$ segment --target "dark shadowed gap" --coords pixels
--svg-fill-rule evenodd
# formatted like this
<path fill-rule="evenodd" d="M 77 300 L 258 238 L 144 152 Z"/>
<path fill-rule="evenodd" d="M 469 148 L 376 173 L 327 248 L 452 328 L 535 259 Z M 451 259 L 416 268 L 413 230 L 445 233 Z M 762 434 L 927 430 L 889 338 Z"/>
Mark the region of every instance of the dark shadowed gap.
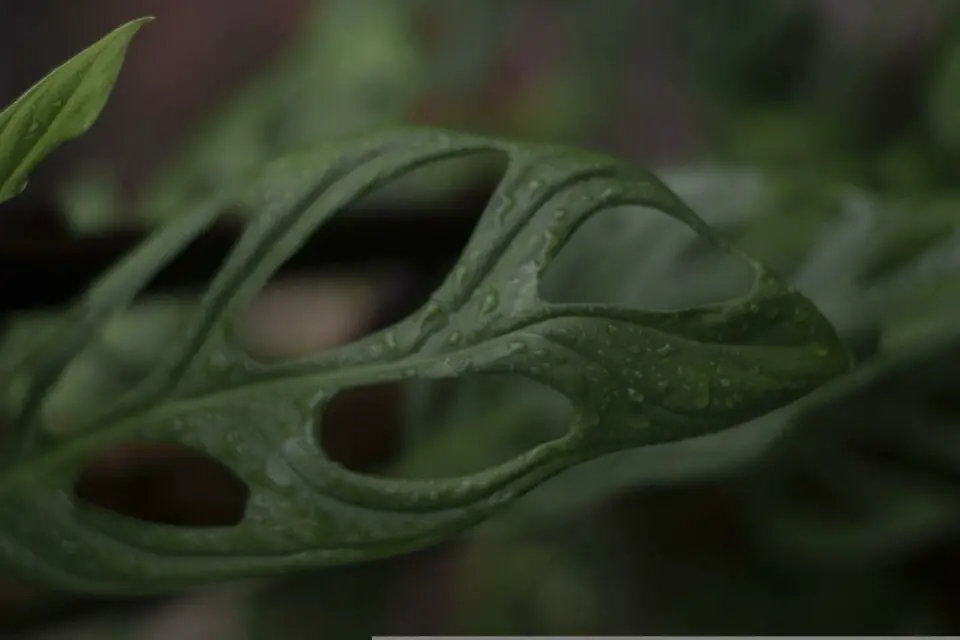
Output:
<path fill-rule="evenodd" d="M 519 375 L 470 374 L 457 379 L 439 379 L 365 386 L 338 393 L 320 415 L 317 438 L 329 458 L 351 470 L 398 478 L 433 478 L 457 476 L 477 472 L 509 460 L 541 444 L 560 438 L 568 431 L 574 411 L 568 399 L 557 391 L 543 384 Z M 355 448 L 347 446 L 348 441 L 362 443 L 368 450 L 376 448 L 387 432 L 396 444 L 404 444 L 401 455 L 391 458 L 384 456 L 377 465 L 360 464 Z"/>
<path fill-rule="evenodd" d="M 84 503 L 112 511 L 128 517 L 150 522 L 192 527 L 214 527 L 235 525 L 243 519 L 249 492 L 247 486 L 225 465 L 209 455 L 179 444 L 134 442 L 113 447 L 98 454 L 88 461 L 79 475 L 75 485 L 75 496 Z"/>
<path fill-rule="evenodd" d="M 719 249 L 681 222 L 661 212 L 639 207 L 619 207 L 598 212 L 581 225 L 568 240 L 545 272 L 540 287 L 540 294 L 546 301 L 557 303 L 605 303 L 649 310 L 668 310 L 722 301 L 745 294 L 753 283 L 753 270 L 749 265 Z"/>
<path fill-rule="evenodd" d="M 435 281 L 458 257 L 506 164 L 498 154 L 490 154 L 491 160 L 480 160 L 470 178 L 451 181 L 441 173 L 434 185 L 403 189 L 404 180 L 399 180 L 399 188 L 384 189 L 351 207 L 348 214 L 335 216 L 282 266 L 278 275 L 299 275 L 305 272 L 359 270 L 385 264 L 397 264 L 416 274 L 427 274 Z M 81 294 L 89 283 L 144 239 L 151 229 L 134 225 L 115 228 L 100 234 L 73 237 L 58 208 L 45 201 L 31 201 L 20 197 L 0 205 L 0 316 L 23 309 L 59 309 Z M 204 288 L 243 231 L 236 217 L 226 215 L 197 243 L 181 255 L 148 286 L 148 293 L 177 293 Z"/>
<path fill-rule="evenodd" d="M 324 410 L 322 417 L 323 424 L 318 431 L 318 439 L 327 457 L 352 471 L 367 472 L 379 471 L 389 465 L 397 456 L 403 444 L 402 408 L 405 389 L 401 383 L 389 383 L 349 389 L 337 394 Z"/>

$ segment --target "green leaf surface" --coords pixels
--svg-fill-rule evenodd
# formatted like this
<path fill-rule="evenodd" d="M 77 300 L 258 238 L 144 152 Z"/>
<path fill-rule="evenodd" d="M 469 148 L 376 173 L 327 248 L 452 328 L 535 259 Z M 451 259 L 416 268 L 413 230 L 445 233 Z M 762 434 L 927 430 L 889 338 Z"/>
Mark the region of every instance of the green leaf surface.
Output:
<path fill-rule="evenodd" d="M 153 18 L 141 18 L 118 28 L 50 73 L 0 114 L 0 202 L 13 198 L 24 189 L 29 175 L 36 165 L 63 143 L 82 135 L 93 125 L 107 101 L 115 83 L 131 40 L 140 27 Z"/>
<path fill-rule="evenodd" d="M 11 413 L 12 431 L 0 457 L 0 559 L 26 576 L 78 591 L 150 591 L 283 570 L 374 559 L 428 546 L 476 523 L 563 469 L 608 452 L 679 440 L 727 429 L 797 399 L 849 368 L 850 361 L 831 325 L 806 298 L 720 237 L 654 175 L 601 155 L 552 146 L 522 144 L 437 130 L 403 129 L 330 144 L 319 151 L 276 161 L 243 186 L 163 228 L 94 285 L 54 337 L 27 357 L 32 374 Z M 262 361 L 243 348 L 232 329 L 236 318 L 280 266 L 331 216 L 397 177 L 433 162 L 492 151 L 505 154 L 509 166 L 456 266 L 424 307 L 394 326 L 353 344 L 294 361 Z M 510 374 L 528 377 L 563 394 L 574 408 L 567 434 L 477 473 L 425 481 L 359 475 L 332 462 L 321 449 L 317 432 L 330 399 L 345 389 L 408 379 L 454 378 L 469 374 Z M 752 268 L 756 278 L 748 295 L 725 302 L 670 311 L 648 311 L 613 304 L 545 302 L 539 292 L 542 275 L 579 226 L 600 210 L 628 206 L 646 207 L 672 217 Z M 214 221 L 220 211 L 239 207 L 257 211 L 208 289 L 198 311 L 144 383 L 67 429 L 52 431 L 43 419 L 44 402 L 101 323 L 127 305 L 149 278 Z M 103 448 L 132 440 L 176 442 L 216 457 L 246 483 L 251 493 L 243 521 L 229 528 L 181 528 L 138 521 L 86 505 L 74 498 L 72 485 L 85 461 Z"/>
<path fill-rule="evenodd" d="M 957 239 L 938 204 L 922 217 L 941 230 L 941 242 L 917 244 L 913 234 L 900 233 L 908 215 L 918 219 L 921 209 L 892 207 L 856 189 L 821 188 L 806 180 L 797 185 L 780 185 L 778 175 L 754 171 L 703 167 L 669 170 L 662 174 L 666 183 L 723 235 L 736 238 L 747 252 L 773 265 L 821 310 L 851 346 L 874 339 L 874 331 L 880 331 L 883 351 L 903 351 L 936 335 L 947 334 L 960 318 Z M 576 251 L 562 257 L 545 280 L 557 294 L 591 297 L 607 303 L 636 305 L 640 301 L 668 302 L 683 306 L 699 305 L 737 288 L 740 273 L 722 254 L 701 252 L 694 237 L 677 225 L 663 224 L 662 217 L 633 215 L 624 211 L 578 234 Z M 621 451 L 576 466 L 537 488 L 510 509 L 509 516 L 490 523 L 495 528 L 566 517 L 630 488 L 683 481 L 725 478 L 760 459 L 788 426 L 799 406 L 794 404 L 727 430 L 677 442 Z M 463 464 L 478 448 L 459 448 L 452 431 L 466 436 L 476 423 L 498 422 L 499 443 L 489 439 L 487 445 L 510 451 L 511 439 L 538 428 L 548 404 L 535 411 L 526 391 L 493 394 L 466 380 L 445 399 L 446 406 L 470 406 L 470 410 L 439 412 L 437 403 L 420 406 L 412 428 L 443 420 L 449 431 L 415 443 L 408 455 L 421 467 Z M 893 252 L 898 266 L 882 274 L 873 268 Z M 643 261 L 632 260 L 634 246 L 650 247 Z M 786 229 L 796 237 L 798 229 L 807 229 L 801 239 L 781 237 Z M 477 393 L 487 393 L 483 402 L 464 402 Z"/>

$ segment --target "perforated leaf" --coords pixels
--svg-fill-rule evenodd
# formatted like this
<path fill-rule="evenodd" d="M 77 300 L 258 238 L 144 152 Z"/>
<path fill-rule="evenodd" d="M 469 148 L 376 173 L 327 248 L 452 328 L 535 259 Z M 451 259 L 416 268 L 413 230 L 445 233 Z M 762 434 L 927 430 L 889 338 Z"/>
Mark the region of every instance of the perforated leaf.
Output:
<path fill-rule="evenodd" d="M 871 352 L 880 333 L 882 351 L 902 351 L 957 324 L 960 311 L 957 283 L 957 238 L 952 207 L 894 207 L 854 188 L 819 190 L 815 183 L 779 184 L 790 179 L 763 172 L 704 167 L 671 170 L 662 174 L 666 183 L 696 209 L 720 234 L 737 239 L 750 254 L 761 257 L 811 299 L 856 351 Z M 621 211 L 603 224 L 580 230 L 576 252 L 568 253 L 546 281 L 557 293 L 588 295 L 615 304 L 636 304 L 640 299 L 668 300 L 686 306 L 700 304 L 737 285 L 738 271 L 723 254 L 699 251 L 696 237 L 657 217 Z M 502 525 L 566 517 L 620 492 L 644 485 L 727 477 L 760 458 L 787 427 L 798 406 L 792 405 L 730 429 L 678 442 L 617 452 L 580 465 L 543 484 L 519 502 Z M 460 432 L 485 419 L 503 424 L 510 414 L 512 432 L 502 428 L 501 450 L 509 450 L 509 437 L 534 429 L 543 421 L 530 417 L 530 397 L 523 390 L 486 396 L 484 414 L 441 415 L 430 402 L 420 403 L 418 424 L 431 425 L 439 418 Z M 427 466 L 425 456 L 441 457 L 449 467 L 470 454 L 470 450 L 457 450 L 452 435 L 426 436 L 414 452 L 421 467 Z M 475 394 L 479 383 L 459 384 L 453 398 Z M 639 245 L 652 248 L 643 261 L 633 261 L 630 247 Z M 906 218 L 923 233 L 902 234 Z M 884 271 L 875 267 L 897 261 Z M 924 244 L 913 240 L 919 235 L 928 239 Z"/>
<path fill-rule="evenodd" d="M 368 560 L 430 545 L 480 521 L 558 471 L 610 451 L 679 440 L 728 428 L 796 399 L 847 369 L 850 360 L 830 325 L 805 297 L 724 241 L 653 175 L 598 154 L 422 129 L 408 129 L 343 141 L 313 153 L 274 162 L 244 187 L 163 228 L 92 288 L 58 334 L 26 359 L 32 374 L 12 407 L 13 432 L 0 460 L 0 558 L 26 576 L 80 591 L 145 591 L 311 566 Z M 509 166 L 458 263 L 424 307 L 393 327 L 350 345 L 296 361 L 263 362 L 246 353 L 233 334 L 233 322 L 273 273 L 325 220 L 382 184 L 425 164 L 492 150 L 507 154 Z M 564 394 L 575 412 L 566 436 L 534 448 L 502 464 L 471 475 L 432 480 L 387 479 L 356 474 L 328 460 L 318 443 L 324 409 L 336 394 L 352 387 L 413 378 L 450 378 L 467 374 L 510 373 L 529 377 Z M 757 278 L 748 295 L 724 303 L 673 311 L 647 311 L 605 304 L 547 303 L 537 293 L 542 274 L 574 231 L 598 210 L 636 204 L 670 215 L 753 268 Z M 207 291 L 199 311 L 148 379 L 108 408 L 53 431 L 42 419 L 42 405 L 64 370 L 104 318 L 126 305 L 147 280 L 214 220 L 218 211 L 240 207 L 257 211 Z M 231 527 L 192 530 L 137 521 L 79 503 L 71 486 L 85 460 L 106 447 L 129 440 L 174 442 L 203 451 L 231 468 L 249 486 L 250 498 L 243 521 Z"/>

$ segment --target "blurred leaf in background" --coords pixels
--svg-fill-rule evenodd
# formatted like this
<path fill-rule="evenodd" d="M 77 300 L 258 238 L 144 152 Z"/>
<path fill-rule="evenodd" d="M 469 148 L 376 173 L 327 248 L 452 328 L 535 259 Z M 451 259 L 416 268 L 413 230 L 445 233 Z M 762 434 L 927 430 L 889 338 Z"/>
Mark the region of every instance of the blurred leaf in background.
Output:
<path fill-rule="evenodd" d="M 322 140 L 399 122 L 426 80 L 424 54 L 416 37 L 416 26 L 408 9 L 401 3 L 391 2 L 331 0 L 317 3 L 314 11 L 303 23 L 301 31 L 280 58 L 207 119 L 183 153 L 175 156 L 142 198 L 142 211 L 148 220 L 175 214 L 188 202 L 241 179 L 270 159 L 311 148 Z"/>

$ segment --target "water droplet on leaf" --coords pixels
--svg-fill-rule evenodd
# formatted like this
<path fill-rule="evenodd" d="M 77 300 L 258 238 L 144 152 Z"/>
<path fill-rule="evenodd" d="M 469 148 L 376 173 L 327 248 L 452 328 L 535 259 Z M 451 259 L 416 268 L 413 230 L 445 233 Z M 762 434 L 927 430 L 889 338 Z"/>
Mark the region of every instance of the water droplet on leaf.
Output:
<path fill-rule="evenodd" d="M 481 306 L 481 313 L 488 314 L 494 311 L 497 307 L 499 303 L 499 295 L 495 292 L 489 292 L 485 296 Z"/>
<path fill-rule="evenodd" d="M 393 331 L 388 331 L 384 337 L 384 341 L 385 345 L 388 350 L 392 350 L 396 349 L 397 345 L 396 339 L 395 335 Z"/>

